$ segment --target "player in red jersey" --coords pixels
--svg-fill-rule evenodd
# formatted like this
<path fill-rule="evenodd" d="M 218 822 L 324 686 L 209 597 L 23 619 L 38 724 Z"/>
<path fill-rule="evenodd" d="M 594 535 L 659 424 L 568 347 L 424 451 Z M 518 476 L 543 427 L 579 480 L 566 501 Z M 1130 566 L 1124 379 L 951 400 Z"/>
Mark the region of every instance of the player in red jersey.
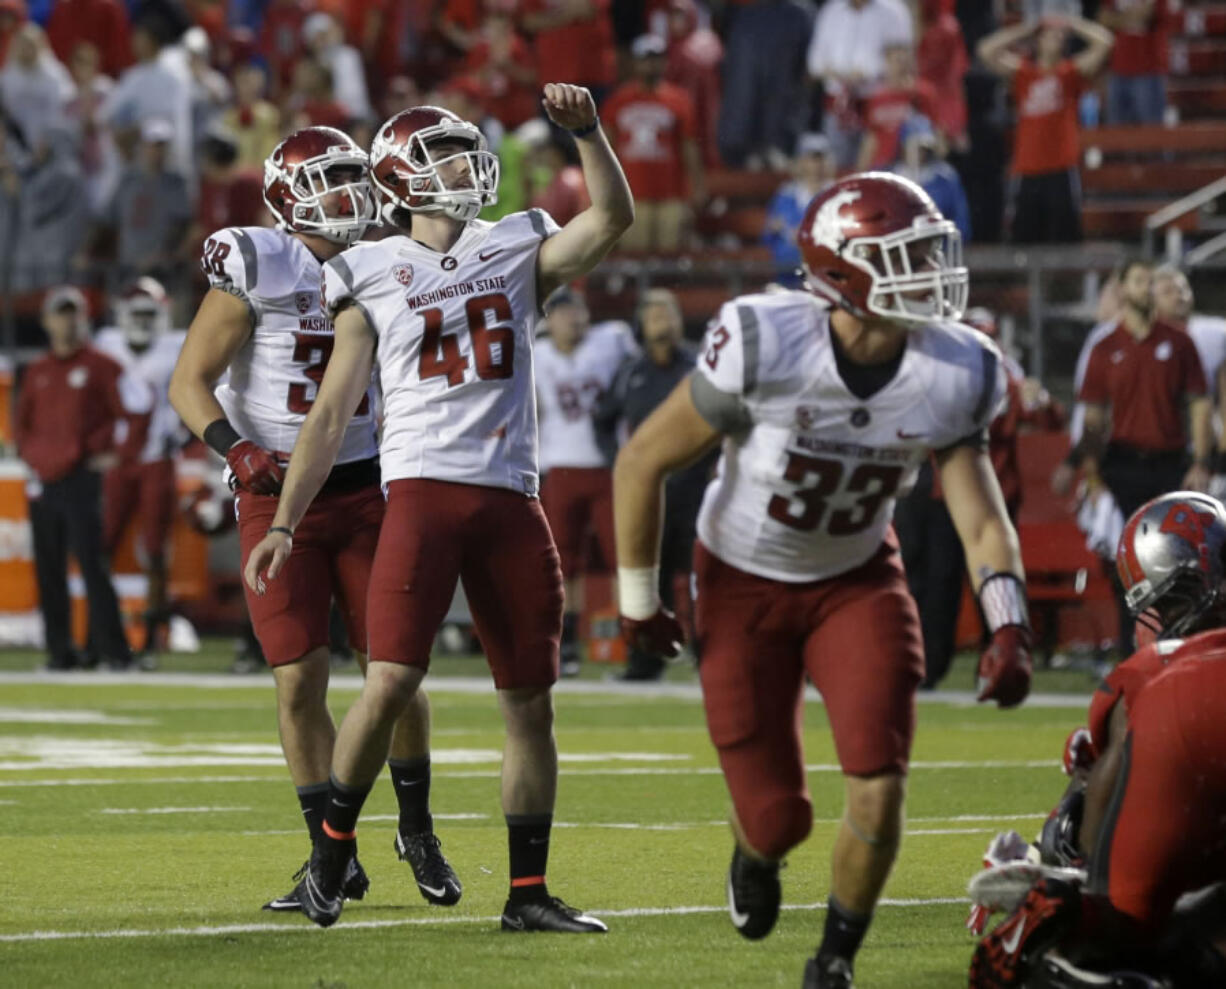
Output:
<path fill-rule="evenodd" d="M 1127 523 L 1117 551 L 1117 566 L 1131 612 L 1155 638 L 1112 672 L 1091 699 L 1088 728 L 1075 731 L 1065 749 L 1065 766 L 1075 779 L 1040 836 L 1039 851 L 1049 865 L 1084 867 L 1084 876 L 1044 876 L 1027 891 L 1023 902 L 978 945 L 971 969 L 971 989 L 1011 986 L 1226 985 L 1226 960 L 1213 944 L 1226 945 L 1226 900 L 1219 885 L 1226 880 L 1226 612 L 1226 508 L 1206 494 L 1177 491 L 1144 504 Z M 1201 899 L 1175 907 L 1182 895 L 1208 888 Z"/>

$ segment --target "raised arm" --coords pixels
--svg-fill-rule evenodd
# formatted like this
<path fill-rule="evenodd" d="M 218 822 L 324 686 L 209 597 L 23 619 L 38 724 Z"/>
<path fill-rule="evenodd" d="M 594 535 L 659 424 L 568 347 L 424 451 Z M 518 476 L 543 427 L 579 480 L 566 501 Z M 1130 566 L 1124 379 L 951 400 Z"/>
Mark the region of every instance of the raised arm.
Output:
<path fill-rule="evenodd" d="M 981 40 L 976 49 L 978 56 L 987 68 L 998 75 L 1009 77 L 1016 73 L 1021 64 L 1021 58 L 1009 49 L 1018 42 L 1034 33 L 1039 28 L 1039 22 L 1025 22 L 999 29 Z"/>
<path fill-rule="evenodd" d="M 1105 63 L 1114 45 L 1114 36 L 1111 31 L 1101 25 L 1080 17 L 1070 17 L 1066 22 L 1071 32 L 1086 42 L 1087 47 L 1075 57 L 1074 63 L 1081 75 L 1086 78 L 1091 78 L 1097 75 Z"/>
<path fill-rule="evenodd" d="M 252 589 L 262 595 L 265 585 L 262 573 L 267 567 L 267 579 L 274 579 L 288 558 L 292 547 L 292 533 L 324 483 L 340 449 L 346 428 L 370 384 L 375 348 L 375 336 L 360 308 L 351 304 L 335 317 L 335 344 L 316 397 L 298 435 L 286 474 L 273 523 L 268 534 L 251 553 L 244 571 L 245 580 Z"/>
<path fill-rule="evenodd" d="M 585 87 L 551 83 L 544 86 L 544 103 L 547 114 L 554 123 L 573 132 L 591 205 L 572 219 L 558 233 L 541 244 L 537 262 L 538 298 L 544 299 L 559 286 L 588 273 L 608 252 L 634 220 L 634 203 L 630 189 L 620 165 L 599 123 L 593 98 Z"/>

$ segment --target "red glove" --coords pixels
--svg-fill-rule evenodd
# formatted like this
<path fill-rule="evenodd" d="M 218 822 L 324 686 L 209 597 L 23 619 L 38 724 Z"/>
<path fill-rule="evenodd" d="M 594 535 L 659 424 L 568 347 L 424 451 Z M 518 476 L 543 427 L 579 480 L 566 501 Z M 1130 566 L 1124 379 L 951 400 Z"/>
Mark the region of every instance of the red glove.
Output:
<path fill-rule="evenodd" d="M 988 647 L 982 655 L 978 667 L 978 701 L 995 700 L 1000 707 L 1005 708 L 1016 706 L 1026 698 L 1030 688 L 1032 668 L 1030 652 L 1032 636 L 1029 629 L 1020 625 L 1006 625 L 996 630 Z"/>
<path fill-rule="evenodd" d="M 255 494 L 266 495 L 275 495 L 279 493 L 285 476 L 284 470 L 271 453 L 249 440 L 240 440 L 231 447 L 225 457 L 232 473 L 232 488 L 236 486 Z"/>
<path fill-rule="evenodd" d="M 1066 740 L 1062 756 L 1063 771 L 1070 777 L 1079 771 L 1088 771 L 1093 765 L 1097 758 L 1090 732 L 1086 727 L 1080 727 L 1071 732 Z"/>
<path fill-rule="evenodd" d="M 683 628 L 674 613 L 661 606 L 654 615 L 645 620 L 636 620 L 621 616 L 620 624 L 623 640 L 631 647 L 652 655 L 671 658 L 677 656 L 685 639 Z"/>

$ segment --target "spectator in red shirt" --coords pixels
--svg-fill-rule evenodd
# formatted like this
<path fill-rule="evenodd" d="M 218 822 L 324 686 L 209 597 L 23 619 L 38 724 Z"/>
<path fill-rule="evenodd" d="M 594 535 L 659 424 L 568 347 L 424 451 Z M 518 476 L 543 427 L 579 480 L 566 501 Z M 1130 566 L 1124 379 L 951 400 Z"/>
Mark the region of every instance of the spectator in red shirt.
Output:
<path fill-rule="evenodd" d="M 699 24 L 698 12 L 694 0 L 669 0 L 667 7 L 667 28 L 668 38 L 667 61 L 664 79 L 686 90 L 694 104 L 696 137 L 705 163 L 711 166 L 719 164 L 717 135 L 720 106 L 720 72 L 723 59 L 723 46 L 716 32 Z"/>
<path fill-rule="evenodd" d="M 515 30 L 511 7 L 504 3 L 488 5 L 486 15 L 462 65 L 463 72 L 478 82 L 481 90 L 481 102 L 505 129 L 513 129 L 538 113 L 538 90 L 536 74 L 533 69 L 529 46 Z"/>
<path fill-rule="evenodd" d="M 292 83 L 295 65 L 302 53 L 302 29 L 313 5 L 310 0 L 271 0 L 265 14 L 257 48 L 268 64 L 270 90 L 276 98 Z"/>
<path fill-rule="evenodd" d="M 946 135 L 955 150 L 967 150 L 967 106 L 964 80 L 969 64 L 965 41 L 961 26 L 953 11 L 955 0 L 921 0 L 919 9 L 921 34 L 917 52 L 918 76 L 932 85 L 937 95 L 935 115 L 931 117 L 938 130 Z"/>
<path fill-rule="evenodd" d="M 46 27 L 48 41 L 57 58 L 66 64 L 79 42 L 91 42 L 97 47 L 101 56 L 101 66 L 103 74 L 115 77 L 133 61 L 129 37 L 129 25 L 126 8 L 119 0 L 56 0 Z"/>
<path fill-rule="evenodd" d="M 482 0 L 443 0 L 438 5 L 435 16 L 435 28 L 458 51 L 465 53 L 477 43 L 481 24 L 484 4 Z"/>
<path fill-rule="evenodd" d="M 527 123 L 528 133 L 520 132 L 527 148 L 524 168 L 529 184 L 536 189 L 530 192 L 529 206 L 544 209 L 559 225 L 563 226 L 591 204 L 581 167 L 571 158 L 573 143 L 566 145 L 542 120 Z M 538 185 L 545 178 L 544 184 Z"/>
<path fill-rule="evenodd" d="M 523 29 L 534 36 L 535 66 L 540 79 L 586 86 L 599 106 L 616 79 L 616 53 L 609 10 L 611 0 L 526 0 L 520 22 Z"/>
<path fill-rule="evenodd" d="M 980 41 L 977 52 L 987 68 L 1012 81 L 1017 116 L 1012 170 L 1014 177 L 1012 240 L 1018 243 L 1069 242 L 1081 240 L 1078 100 L 1086 81 L 1098 74 L 1112 48 L 1112 34 L 1104 28 L 1080 17 L 1052 17 L 1001 29 Z M 1086 42 L 1086 47 L 1073 59 L 1063 55 L 1070 32 Z M 1035 58 L 1010 52 L 1013 45 L 1035 34 Z"/>
<path fill-rule="evenodd" d="M 1163 122 L 1166 105 L 1167 37 L 1172 15 L 1169 0 L 1103 0 L 1098 16 L 1099 23 L 1115 32 L 1115 46 L 1111 61 L 1108 83 L 1107 122 L 1111 124 L 1158 124 Z"/>
<path fill-rule="evenodd" d="M 913 51 L 909 41 L 894 41 L 886 44 L 884 51 L 885 73 L 883 80 L 873 88 L 866 102 L 863 114 L 866 130 L 860 144 L 856 167 L 857 171 L 888 168 L 899 159 L 901 152 L 899 136 L 904 125 L 913 116 L 918 114 L 932 121 L 937 112 L 938 98 L 933 85 L 916 76 Z"/>
<path fill-rule="evenodd" d="M 19 455 L 33 476 L 27 489 L 40 608 L 44 622 L 49 669 L 66 670 L 82 664 L 72 646 L 67 570 L 68 552 L 76 558 L 87 591 L 91 645 L 112 668 L 125 669 L 132 663 L 103 549 L 100 472 L 112 465 L 116 420 L 139 407 L 126 408 L 121 393 L 122 370 L 117 363 L 86 344 L 89 312 L 83 295 L 67 285 L 49 292 L 43 307 L 43 323 L 51 343 L 50 353 L 30 364 L 23 374 L 13 430 Z"/>
<path fill-rule="evenodd" d="M 625 250 L 673 252 L 679 250 L 691 217 L 689 203 L 700 205 L 706 196 L 701 156 L 695 138 L 693 102 L 685 91 L 663 81 L 665 44 L 657 35 L 642 35 L 633 42 L 633 77 L 609 95 L 602 113 L 635 199 L 636 219 L 619 244 Z"/>

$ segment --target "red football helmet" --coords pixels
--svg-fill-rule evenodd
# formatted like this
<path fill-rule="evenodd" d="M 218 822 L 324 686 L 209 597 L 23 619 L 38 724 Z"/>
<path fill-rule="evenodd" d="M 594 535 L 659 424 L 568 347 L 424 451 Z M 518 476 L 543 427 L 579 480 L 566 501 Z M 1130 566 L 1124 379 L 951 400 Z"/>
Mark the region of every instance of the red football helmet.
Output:
<path fill-rule="evenodd" d="M 334 242 L 348 245 L 357 241 L 374 220 L 373 203 L 366 175 L 368 156 L 348 135 L 334 128 L 318 126 L 298 130 L 278 144 L 265 162 L 264 201 L 279 221 L 278 228 L 296 232 L 316 234 Z M 339 193 L 339 198 L 325 205 L 326 197 Z"/>
<path fill-rule="evenodd" d="M 370 153 L 370 175 L 382 218 L 390 220 L 391 210 L 401 208 L 418 213 L 441 213 L 463 222 L 475 218 L 483 206 L 496 202 L 499 177 L 499 161 L 489 150 L 485 137 L 477 127 L 445 109 L 432 106 L 418 106 L 401 111 L 385 122 L 375 135 Z M 461 149 L 436 157 L 431 149 L 444 142 L 457 144 Z M 457 173 L 450 166 L 460 161 L 466 167 Z"/>
<path fill-rule="evenodd" d="M 156 336 L 169 328 L 170 304 L 166 293 L 160 282 L 150 277 L 141 277 L 131 284 L 115 304 L 116 321 L 130 347 L 134 350 L 143 351 L 152 344 Z"/>
<path fill-rule="evenodd" d="M 1125 526 L 1116 552 L 1116 564 L 1129 609 L 1139 622 L 1148 626 L 1162 638 L 1178 637 L 1203 628 L 1218 617 L 1226 571 L 1226 508 L 1214 498 L 1194 491 L 1180 491 L 1157 497 L 1136 510 Z"/>
<path fill-rule="evenodd" d="M 866 172 L 838 180 L 810 203 L 800 224 L 797 237 L 808 288 L 823 299 L 862 318 L 879 317 L 909 325 L 959 319 L 965 307 L 969 289 L 968 271 L 961 263 L 961 237 L 955 225 L 944 218 L 929 195 L 914 182 L 891 173 Z"/>

